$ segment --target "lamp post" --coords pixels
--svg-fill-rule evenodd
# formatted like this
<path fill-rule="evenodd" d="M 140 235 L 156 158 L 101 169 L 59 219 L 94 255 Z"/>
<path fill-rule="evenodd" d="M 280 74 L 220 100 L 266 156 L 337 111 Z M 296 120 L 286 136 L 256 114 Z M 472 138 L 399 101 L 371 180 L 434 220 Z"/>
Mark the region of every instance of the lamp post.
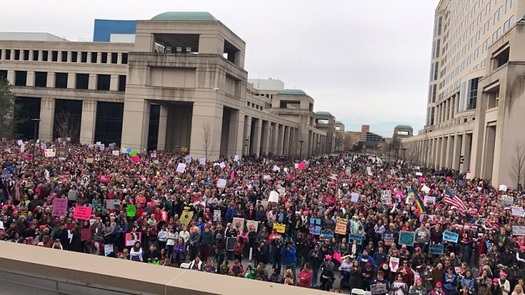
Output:
<path fill-rule="evenodd" d="M 302 149 L 304 140 L 299 140 L 300 146 L 300 161 L 302 158 Z"/>
<path fill-rule="evenodd" d="M 34 125 L 34 135 L 33 139 L 32 156 L 32 161 L 34 161 L 35 155 L 35 149 L 37 142 L 37 131 L 38 125 L 40 121 L 40 119 L 38 118 L 32 118 L 31 121 L 33 121 Z"/>

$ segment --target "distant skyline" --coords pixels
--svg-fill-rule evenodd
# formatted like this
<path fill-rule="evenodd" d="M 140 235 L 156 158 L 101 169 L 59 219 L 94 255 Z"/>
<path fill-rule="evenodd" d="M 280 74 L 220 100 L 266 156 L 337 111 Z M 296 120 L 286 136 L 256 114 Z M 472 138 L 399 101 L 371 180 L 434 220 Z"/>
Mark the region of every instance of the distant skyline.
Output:
<path fill-rule="evenodd" d="M 345 130 L 360 131 L 361 125 L 370 125 L 371 132 L 390 137 L 397 124 L 412 125 L 415 135 L 423 126 L 425 121 L 434 12 L 439 0 L 371 1 L 334 1 L 292 0 L 284 1 L 270 0 L 262 2 L 233 0 L 216 1 L 212 0 L 197 0 L 185 2 L 162 0 L 155 1 L 153 6 L 150 2 L 136 0 L 88 1 L 73 1 L 53 0 L 41 1 L 30 0 L 10 2 L 8 7 L 0 11 L 0 32 L 47 32 L 74 41 L 92 40 L 94 19 L 148 19 L 165 11 L 208 11 L 244 40 L 247 46 L 245 67 L 249 74 L 249 78 L 273 78 L 282 80 L 287 88 L 302 89 L 315 99 L 314 111 L 328 111 L 345 124 Z"/>

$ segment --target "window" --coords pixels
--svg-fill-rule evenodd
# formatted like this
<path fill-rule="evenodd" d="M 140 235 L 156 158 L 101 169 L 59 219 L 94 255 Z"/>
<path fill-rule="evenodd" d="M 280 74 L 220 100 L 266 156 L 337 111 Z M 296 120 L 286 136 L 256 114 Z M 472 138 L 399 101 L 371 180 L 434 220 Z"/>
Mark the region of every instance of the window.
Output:
<path fill-rule="evenodd" d="M 91 63 L 97 63 L 97 56 L 98 56 L 97 52 L 91 52 Z"/>
<path fill-rule="evenodd" d="M 62 54 L 61 59 L 62 62 L 67 62 L 68 56 L 68 52 L 66 51 L 62 51 L 61 56 Z"/>
<path fill-rule="evenodd" d="M 97 90 L 102 90 L 109 91 L 110 89 L 110 83 L 111 75 L 99 74 L 97 76 Z"/>
<path fill-rule="evenodd" d="M 14 50 L 14 60 L 20 60 L 20 50 Z"/>
<path fill-rule="evenodd" d="M 108 53 L 104 52 L 102 52 L 101 55 L 101 63 L 106 64 L 107 62 L 108 57 Z"/>
<path fill-rule="evenodd" d="M 5 58 L 6 60 L 10 60 L 11 58 L 11 51 L 10 49 L 6 49 L 5 52 Z"/>
<path fill-rule="evenodd" d="M 37 50 L 33 50 L 33 61 L 38 61 L 39 57 L 39 51 Z"/>
<path fill-rule="evenodd" d="M 46 50 L 42 51 L 42 61 L 48 61 L 48 52 L 49 51 Z"/>
<path fill-rule="evenodd" d="M 47 72 L 35 72 L 35 81 L 34 86 L 37 87 L 47 87 Z"/>
<path fill-rule="evenodd" d="M 5 79 L 7 80 L 8 71 L 6 70 L 0 70 L 0 79 Z"/>
<path fill-rule="evenodd" d="M 118 53 L 111 53 L 111 63 L 113 64 L 117 64 L 118 60 Z"/>
<path fill-rule="evenodd" d="M 27 84 L 27 71 L 15 71 L 15 86 L 26 86 Z"/>
<path fill-rule="evenodd" d="M 57 62 L 58 60 L 58 51 L 52 51 L 52 60 L 53 62 Z"/>
<path fill-rule="evenodd" d="M 87 63 L 87 59 L 88 53 L 86 52 L 81 52 L 81 63 Z"/>
<path fill-rule="evenodd" d="M 125 91 L 126 85 L 126 75 L 119 75 L 119 78 L 118 91 Z"/>
<path fill-rule="evenodd" d="M 128 54 L 126 53 L 122 53 L 122 59 L 121 63 L 123 64 L 127 64 L 128 62 Z"/>
<path fill-rule="evenodd" d="M 30 60 L 29 59 L 29 55 L 30 51 L 28 50 L 24 50 L 23 55 L 23 59 L 26 61 Z"/>
<path fill-rule="evenodd" d="M 514 1 L 510 0 L 506 0 L 505 11 L 506 14 L 508 11 L 509 10 L 512 8 L 512 2 Z"/>
<path fill-rule="evenodd" d="M 0 49 L 0 61 L 2 58 L 2 49 Z"/>
<path fill-rule="evenodd" d="M 55 88 L 59 88 L 63 89 L 67 88 L 68 77 L 68 73 L 55 73 Z"/>
<path fill-rule="evenodd" d="M 123 117 L 124 103 L 101 102 L 97 102 L 97 107 L 95 127 L 95 142 L 99 141 L 107 143 L 116 143 L 119 147 L 122 134 L 122 123 Z"/>
<path fill-rule="evenodd" d="M 71 53 L 71 62 L 76 63 L 77 61 L 78 56 L 78 52 L 74 51 L 72 52 Z"/>
<path fill-rule="evenodd" d="M 75 88 L 78 89 L 88 89 L 89 87 L 89 74 L 76 74 L 76 83 Z"/>

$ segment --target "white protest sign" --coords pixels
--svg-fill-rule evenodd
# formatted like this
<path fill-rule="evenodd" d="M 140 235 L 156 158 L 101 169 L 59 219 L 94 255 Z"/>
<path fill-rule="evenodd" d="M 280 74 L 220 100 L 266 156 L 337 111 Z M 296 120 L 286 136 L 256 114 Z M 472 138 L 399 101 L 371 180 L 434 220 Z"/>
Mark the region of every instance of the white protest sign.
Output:
<path fill-rule="evenodd" d="M 399 258 L 395 257 L 390 257 L 389 264 L 390 268 L 392 272 L 397 272 L 397 271 L 399 267 Z"/>
<path fill-rule="evenodd" d="M 499 191 L 507 191 L 507 186 L 503 184 L 502 183 L 499 187 Z"/>
<path fill-rule="evenodd" d="M 112 153 L 113 156 L 119 156 L 120 155 L 120 151 L 118 150 L 113 150 Z"/>
<path fill-rule="evenodd" d="M 521 225 L 513 225 L 512 228 L 512 234 L 516 236 L 525 236 L 525 226 Z"/>
<path fill-rule="evenodd" d="M 416 172 L 415 175 L 419 177 L 423 176 L 424 175 L 420 172 Z"/>
<path fill-rule="evenodd" d="M 512 206 L 511 209 L 511 213 L 513 216 L 524 217 L 525 217 L 525 212 L 523 207 L 516 206 Z"/>
<path fill-rule="evenodd" d="M 435 204 L 436 202 L 436 197 L 434 196 L 424 196 L 424 201 L 425 205 L 427 203 Z"/>
<path fill-rule="evenodd" d="M 226 179 L 218 179 L 217 182 L 217 187 L 220 188 L 225 188 L 226 186 Z"/>
<path fill-rule="evenodd" d="M 237 161 L 235 162 L 239 161 L 239 155 L 235 155 L 234 157 L 234 161 Z"/>
<path fill-rule="evenodd" d="M 226 166 L 224 162 L 221 162 L 219 165 L 221 169 L 224 169 Z"/>
<path fill-rule="evenodd" d="M 179 163 L 176 169 L 176 172 L 179 173 L 184 173 L 186 168 L 186 164 L 182 163 Z"/>
<path fill-rule="evenodd" d="M 426 194 L 428 194 L 429 193 L 431 189 L 426 185 L 425 185 L 420 189 Z"/>
<path fill-rule="evenodd" d="M 271 202 L 273 202 L 277 203 L 279 199 L 279 193 L 276 191 L 271 191 L 269 197 L 268 201 Z"/>
<path fill-rule="evenodd" d="M 45 149 L 44 152 L 46 158 L 53 157 L 55 157 L 56 154 L 55 149 Z"/>
<path fill-rule="evenodd" d="M 187 163 L 191 163 L 192 159 L 193 158 L 189 155 L 186 155 L 185 158 L 185 162 Z"/>
<path fill-rule="evenodd" d="M 279 172 L 280 170 L 280 168 L 276 165 L 274 165 L 272 169 L 274 171 Z"/>
<path fill-rule="evenodd" d="M 387 205 L 391 204 L 392 199 L 391 195 L 391 191 L 389 190 L 382 190 L 381 193 L 381 204 L 385 204 Z"/>
<path fill-rule="evenodd" d="M 360 195 L 357 193 L 351 193 L 351 201 L 355 203 L 357 203 L 359 200 Z"/>
<path fill-rule="evenodd" d="M 199 164 L 201 165 L 205 165 L 206 163 L 206 157 L 200 157 L 199 160 Z"/>
<path fill-rule="evenodd" d="M 367 167 L 367 173 L 369 176 L 373 176 L 372 169 L 371 167 Z"/>

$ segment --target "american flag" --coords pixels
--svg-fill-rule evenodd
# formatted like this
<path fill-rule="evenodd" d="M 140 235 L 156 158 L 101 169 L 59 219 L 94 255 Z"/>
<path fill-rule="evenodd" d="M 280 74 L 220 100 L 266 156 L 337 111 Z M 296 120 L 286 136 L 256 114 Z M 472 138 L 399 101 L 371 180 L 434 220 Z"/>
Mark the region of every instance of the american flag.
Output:
<path fill-rule="evenodd" d="M 467 206 L 459 197 L 455 196 L 455 193 L 447 186 L 445 190 L 445 195 L 443 199 L 444 203 L 448 205 L 454 206 L 461 214 L 466 214 L 464 213 L 469 210 Z"/>

